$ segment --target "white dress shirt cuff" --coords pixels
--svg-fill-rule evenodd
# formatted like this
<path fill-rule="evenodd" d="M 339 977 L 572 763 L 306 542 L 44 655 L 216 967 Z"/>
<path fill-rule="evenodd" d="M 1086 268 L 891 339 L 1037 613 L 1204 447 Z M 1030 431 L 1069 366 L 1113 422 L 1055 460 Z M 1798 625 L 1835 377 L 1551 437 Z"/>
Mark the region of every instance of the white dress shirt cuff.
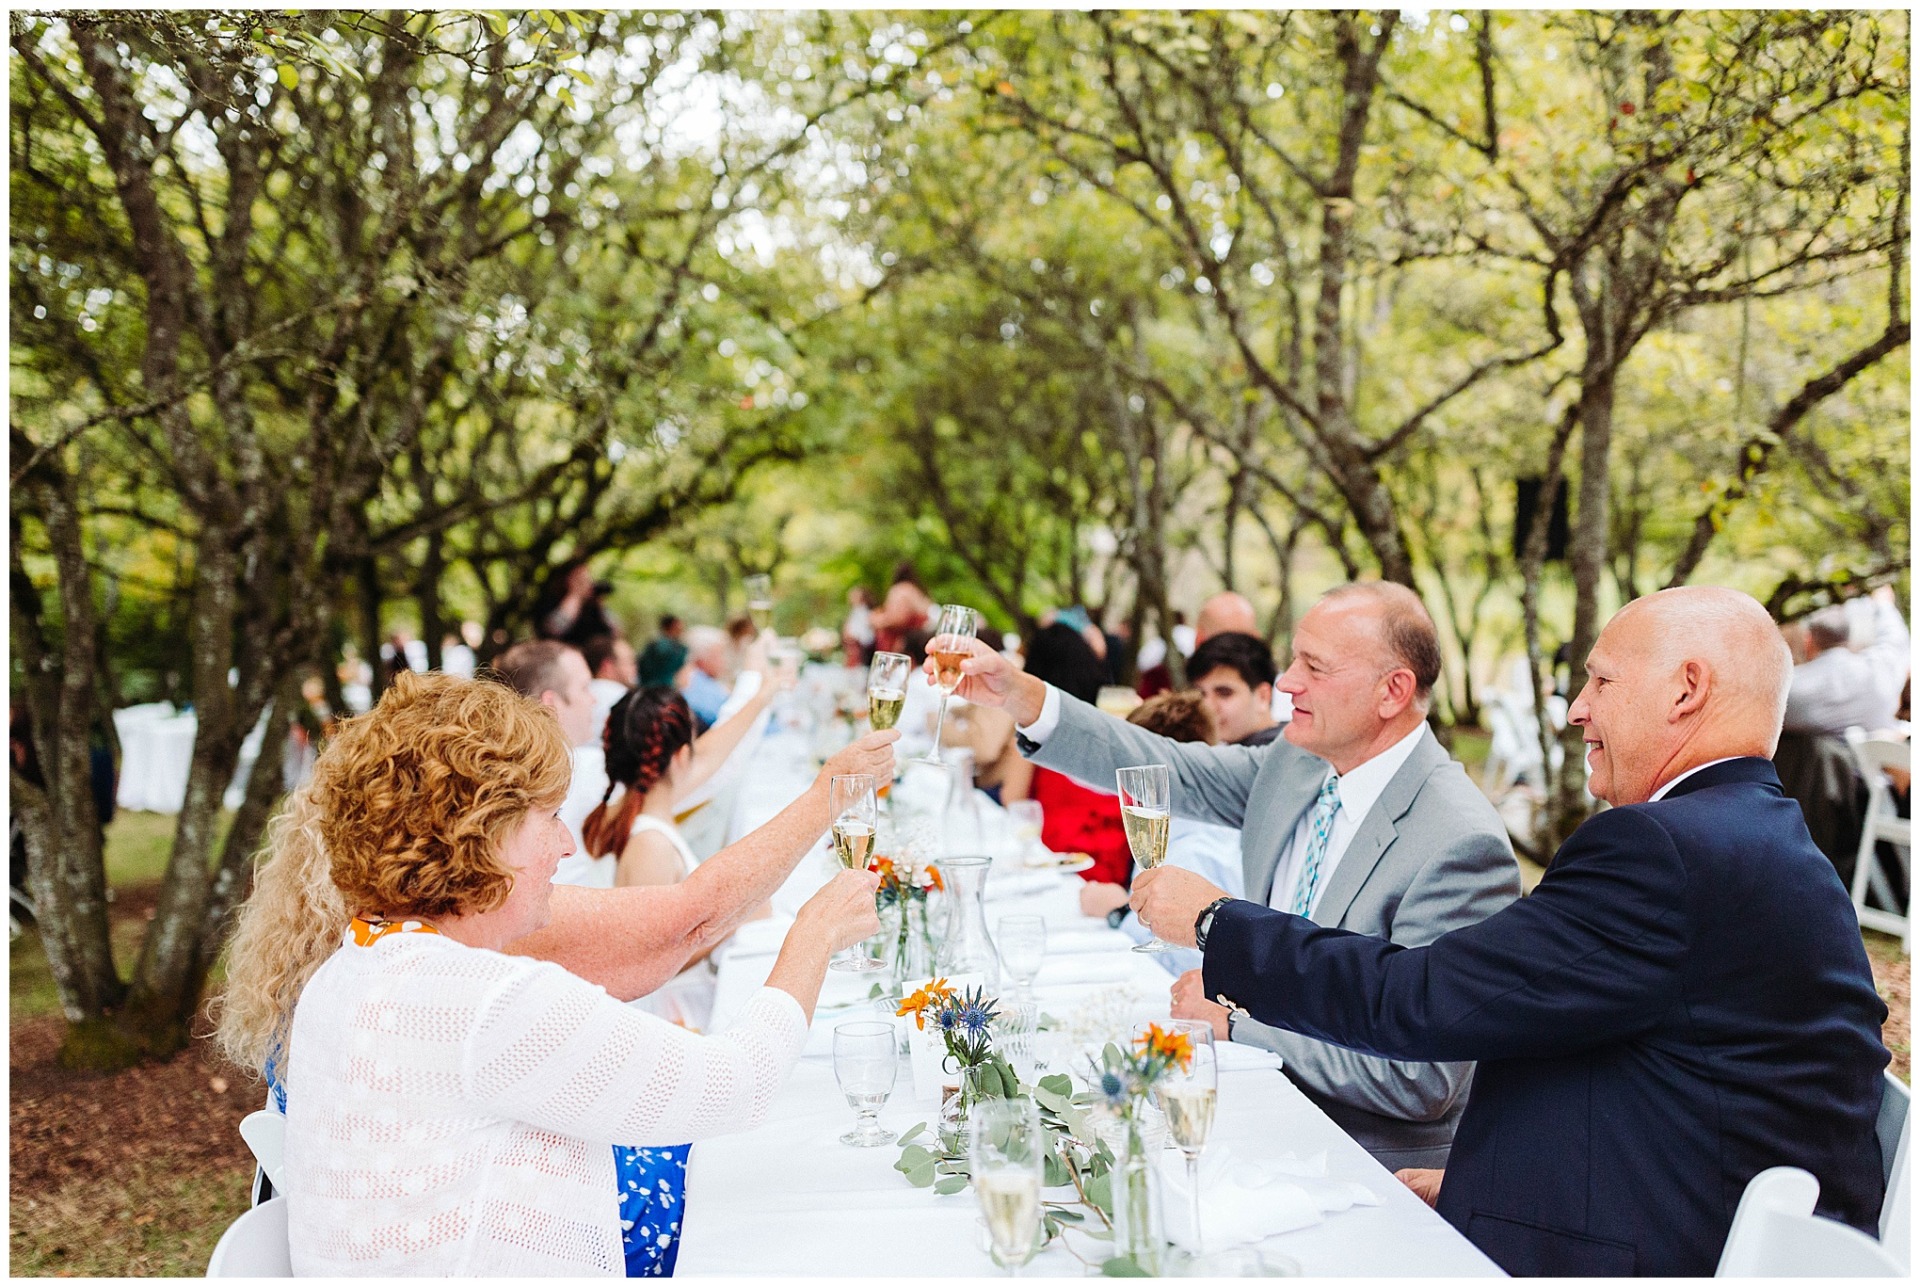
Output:
<path fill-rule="evenodd" d="M 1060 693 L 1054 686 L 1048 684 L 1040 713 L 1031 725 L 1017 727 L 1018 733 L 1035 744 L 1044 743 L 1057 727 L 1060 717 Z"/>

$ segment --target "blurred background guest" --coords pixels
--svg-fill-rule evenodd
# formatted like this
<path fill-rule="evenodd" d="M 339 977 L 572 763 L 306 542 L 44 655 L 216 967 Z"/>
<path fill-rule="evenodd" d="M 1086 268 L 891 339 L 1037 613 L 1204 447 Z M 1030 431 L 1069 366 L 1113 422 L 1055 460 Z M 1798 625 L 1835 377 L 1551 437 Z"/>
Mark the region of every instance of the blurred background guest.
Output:
<path fill-rule="evenodd" d="M 636 683 L 640 685 L 672 685 L 686 661 L 687 648 L 680 640 L 685 628 L 681 619 L 674 613 L 661 614 L 658 635 L 648 643 L 638 659 Z"/>
<path fill-rule="evenodd" d="M 614 634 L 614 628 L 605 611 L 602 598 L 611 591 L 610 583 L 595 581 L 586 559 L 571 560 L 550 573 L 535 601 L 533 616 L 536 634 L 544 639 L 557 639 L 578 647 L 595 634 Z"/>
<path fill-rule="evenodd" d="M 882 604 L 871 612 L 869 620 L 874 634 L 874 648 L 879 651 L 904 652 L 905 635 L 928 626 L 933 603 L 910 562 L 902 561 L 895 569 L 892 583 Z"/>

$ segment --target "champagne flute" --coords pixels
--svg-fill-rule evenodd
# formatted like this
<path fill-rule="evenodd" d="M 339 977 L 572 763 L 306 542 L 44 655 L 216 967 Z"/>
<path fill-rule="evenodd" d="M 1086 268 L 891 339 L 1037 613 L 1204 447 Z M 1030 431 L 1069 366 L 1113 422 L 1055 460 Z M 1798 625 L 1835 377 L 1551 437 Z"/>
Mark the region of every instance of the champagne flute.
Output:
<path fill-rule="evenodd" d="M 878 1124 L 877 1117 L 895 1083 L 897 1072 L 897 1036 L 894 1023 L 867 1021 L 841 1024 L 834 1031 L 833 1052 L 836 1080 L 859 1119 L 854 1129 L 840 1138 L 841 1143 L 855 1147 L 875 1147 L 892 1143 L 896 1137 Z"/>
<path fill-rule="evenodd" d="M 912 664 L 909 655 L 890 652 L 876 652 L 871 663 L 867 685 L 868 713 L 871 727 L 875 732 L 893 728 L 897 722 L 904 704 L 907 684 Z"/>
<path fill-rule="evenodd" d="M 1141 870 L 1150 870 L 1162 864 L 1166 856 L 1170 826 L 1170 770 L 1165 764 L 1121 767 L 1117 775 L 1123 825 L 1132 855 Z M 1163 942 L 1157 936 L 1153 939 L 1132 949 L 1139 952 L 1166 952 L 1176 950 L 1173 946 Z"/>
<path fill-rule="evenodd" d="M 1044 1169 L 1045 1139 L 1036 1102 L 1026 1098 L 988 1100 L 973 1106 L 970 1121 L 970 1176 L 990 1236 L 994 1262 L 1017 1277 L 1018 1271 L 1037 1251 L 1041 1238 L 1041 1194 Z"/>
<path fill-rule="evenodd" d="M 1193 1053 L 1189 1067 L 1183 1071 L 1177 1065 L 1167 1073 L 1161 1084 L 1161 1107 L 1166 1117 L 1169 1135 L 1184 1156 L 1190 1193 L 1191 1231 L 1197 1255 L 1203 1249 L 1201 1231 L 1201 1204 L 1198 1176 L 1198 1160 L 1208 1140 L 1217 1105 L 1218 1066 L 1212 1026 L 1206 1022 L 1183 1020 L 1173 1022 L 1173 1030 L 1191 1040 Z"/>
<path fill-rule="evenodd" d="M 745 576 L 744 581 L 748 613 L 756 632 L 766 632 L 772 625 L 774 604 L 771 578 L 768 574 L 758 573 Z"/>
<path fill-rule="evenodd" d="M 874 854 L 878 816 L 875 778 L 870 773 L 832 776 L 829 783 L 829 812 L 834 853 L 841 866 L 849 870 L 866 870 Z M 884 963 L 854 948 L 830 962 L 832 969 L 849 972 L 867 972 L 884 968 Z"/>
<path fill-rule="evenodd" d="M 1018 995 L 1030 997 L 1033 981 L 1044 962 L 1046 950 L 1046 925 L 1041 915 L 1011 914 L 998 918 L 994 938 L 1002 965 L 1017 985 Z"/>
<path fill-rule="evenodd" d="M 962 643 L 976 638 L 979 618 L 975 611 L 962 605 L 949 604 L 941 606 L 936 629 L 928 647 L 928 655 L 935 665 L 934 682 L 941 695 L 931 751 L 917 762 L 939 765 L 943 763 L 940 751 L 944 719 L 950 697 L 962 678 L 961 663 L 973 653 Z"/>

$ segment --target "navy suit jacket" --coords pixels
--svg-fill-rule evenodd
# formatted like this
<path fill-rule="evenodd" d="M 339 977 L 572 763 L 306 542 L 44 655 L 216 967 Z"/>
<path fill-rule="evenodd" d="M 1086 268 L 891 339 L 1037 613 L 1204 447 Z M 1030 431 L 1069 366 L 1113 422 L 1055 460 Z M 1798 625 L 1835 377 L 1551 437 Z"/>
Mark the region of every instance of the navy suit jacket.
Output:
<path fill-rule="evenodd" d="M 1204 954 L 1207 995 L 1228 997 L 1262 1021 L 1391 1059 L 1480 1061 L 1439 1196 L 1439 1212 L 1510 1273 L 1529 1275 L 1712 1275 L 1746 1182 L 1768 1166 L 1802 1166 L 1821 1182 L 1820 1212 L 1873 1233 L 1884 1191 L 1875 1124 L 1888 1054 L 1879 1037 L 1884 1016 L 1849 898 L 1765 759 L 1740 758 L 1696 772 L 1659 801 L 1600 812 L 1567 839 L 1532 896 L 1417 949 L 1328 928 L 1244 901 L 1218 911 Z"/>

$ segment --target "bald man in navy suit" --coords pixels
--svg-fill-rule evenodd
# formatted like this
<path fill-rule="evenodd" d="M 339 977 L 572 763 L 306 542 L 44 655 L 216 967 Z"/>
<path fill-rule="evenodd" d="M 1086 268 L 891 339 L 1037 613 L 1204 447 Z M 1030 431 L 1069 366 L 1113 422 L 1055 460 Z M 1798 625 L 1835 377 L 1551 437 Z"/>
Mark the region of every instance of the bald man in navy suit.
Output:
<path fill-rule="evenodd" d="M 1801 1166 L 1820 1180 L 1820 1213 L 1873 1233 L 1885 1189 L 1875 1126 L 1888 1054 L 1879 1036 L 1884 1017 L 1847 892 L 1809 837 L 1797 805 L 1783 795 L 1769 760 L 1779 734 L 1792 665 L 1785 644 L 1760 604 L 1732 590 L 1690 586 L 1634 600 L 1608 623 L 1588 658 L 1588 680 L 1568 715 L 1584 731 L 1593 794 L 1616 806 L 1589 819 L 1562 846 L 1532 897 L 1420 947 L 1403 947 L 1225 896 L 1191 872 L 1163 867 L 1136 878 L 1131 905 L 1161 938 L 1203 948 L 1206 992 L 1266 1023 L 1390 1059 L 1480 1061 L 1445 1171 L 1409 1177 L 1449 1220 L 1506 1270 L 1517 1275 L 1712 1275 L 1746 1182 L 1769 1166 Z"/>

